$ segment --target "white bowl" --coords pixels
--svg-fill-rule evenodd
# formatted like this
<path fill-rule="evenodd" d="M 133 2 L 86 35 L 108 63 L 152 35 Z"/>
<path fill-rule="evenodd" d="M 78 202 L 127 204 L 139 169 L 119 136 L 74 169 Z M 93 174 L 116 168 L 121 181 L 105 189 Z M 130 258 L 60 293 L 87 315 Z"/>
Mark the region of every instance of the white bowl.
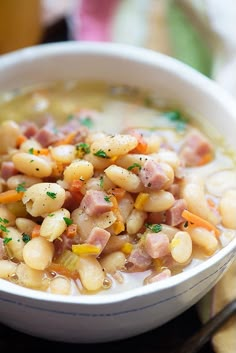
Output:
<path fill-rule="evenodd" d="M 229 267 L 235 257 L 236 245 L 235 238 L 227 246 L 203 263 L 195 267 L 161 282 L 155 283 L 145 286 L 110 295 L 68 296 L 55 295 L 21 287 L 0 279 L 0 304 L 1 310 L 0 321 L 13 328 L 26 333 L 51 340 L 82 343 L 113 341 L 137 335 L 158 327 L 177 316 L 194 304 L 208 292 L 217 282 Z M 0 58 L 0 91 L 52 80 L 65 79 L 92 79 L 105 80 L 116 83 L 125 83 L 156 91 L 160 97 L 170 99 L 177 102 L 209 120 L 235 148 L 236 114 L 236 106 L 232 99 L 213 82 L 196 71 L 173 59 L 151 51 L 122 45 L 112 44 L 86 43 L 68 42 L 67 43 L 51 44 L 24 49 L 10 54 L 4 55 Z"/>

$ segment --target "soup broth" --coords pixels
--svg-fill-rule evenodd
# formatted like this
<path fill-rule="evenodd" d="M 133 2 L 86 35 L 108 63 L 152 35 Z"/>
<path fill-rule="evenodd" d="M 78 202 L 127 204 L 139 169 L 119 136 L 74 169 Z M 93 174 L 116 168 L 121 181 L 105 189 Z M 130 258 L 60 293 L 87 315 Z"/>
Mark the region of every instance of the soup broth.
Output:
<path fill-rule="evenodd" d="M 141 91 L 137 87 L 113 86 L 100 82 L 71 82 L 57 82 L 48 86 L 32 87 L 3 94 L 0 99 L 1 138 L 0 155 L 1 167 L 0 190 L 0 278 L 32 289 L 67 295 L 109 294 L 160 281 L 188 270 L 211 257 L 235 237 L 236 227 L 236 177 L 235 156 L 218 132 L 203 119 L 195 116 L 184 107 L 180 107 L 172 102 L 159 101 L 157 94 Z"/>

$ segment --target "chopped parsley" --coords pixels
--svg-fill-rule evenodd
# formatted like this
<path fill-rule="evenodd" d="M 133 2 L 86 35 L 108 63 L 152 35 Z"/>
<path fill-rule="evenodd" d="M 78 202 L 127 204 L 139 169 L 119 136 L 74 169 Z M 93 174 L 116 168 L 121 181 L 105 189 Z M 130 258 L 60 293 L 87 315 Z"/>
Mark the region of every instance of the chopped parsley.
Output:
<path fill-rule="evenodd" d="M 104 199 L 106 202 L 111 202 L 111 199 L 110 201 L 111 196 L 105 196 Z"/>
<path fill-rule="evenodd" d="M 30 148 L 28 151 L 29 154 L 34 154 L 34 148 Z"/>
<path fill-rule="evenodd" d="M 90 153 L 90 146 L 86 143 L 80 143 L 76 145 L 76 150 L 80 153 L 82 153 L 86 154 Z"/>
<path fill-rule="evenodd" d="M 102 175 L 99 180 L 100 182 L 100 188 L 102 188 L 103 190 L 104 186 L 104 178 Z"/>
<path fill-rule="evenodd" d="M 164 116 L 168 119 L 174 123 L 176 130 L 180 132 L 185 130 L 186 126 L 186 124 L 188 121 L 180 112 L 176 110 L 177 111 L 168 111 L 164 113 Z"/>
<path fill-rule="evenodd" d="M 73 114 L 69 114 L 67 117 L 67 121 L 72 121 L 70 120 L 74 119 L 74 115 Z"/>
<path fill-rule="evenodd" d="M 4 238 L 3 241 L 4 245 L 8 244 L 11 240 L 12 242 L 12 238 Z"/>
<path fill-rule="evenodd" d="M 47 217 L 53 217 L 55 215 L 52 213 L 47 215 L 49 216 Z"/>
<path fill-rule="evenodd" d="M 89 117 L 85 117 L 80 120 L 81 125 L 86 126 L 88 128 L 92 128 L 93 126 L 93 122 L 91 118 Z"/>
<path fill-rule="evenodd" d="M 29 235 L 25 233 L 23 233 L 22 236 L 22 240 L 26 243 L 28 243 L 31 239 L 30 235 Z"/>
<path fill-rule="evenodd" d="M 4 225 L 0 224 L 0 230 L 6 233 L 10 232 L 9 231 Z"/>
<path fill-rule="evenodd" d="M 16 190 L 18 193 L 23 192 L 27 191 L 26 190 L 25 186 L 25 182 L 18 184 L 16 188 Z"/>
<path fill-rule="evenodd" d="M 145 224 L 146 228 L 150 229 L 152 232 L 157 233 L 161 231 L 162 229 L 162 225 L 160 224 L 151 224 L 147 223 Z"/>
<path fill-rule="evenodd" d="M 64 217 L 63 218 L 67 226 L 71 225 L 73 222 L 70 218 Z"/>
<path fill-rule="evenodd" d="M 6 224 L 10 222 L 6 219 L 4 218 L 3 218 L 0 217 L 0 221 L 1 223 L 5 223 Z"/>
<path fill-rule="evenodd" d="M 106 159 L 104 158 L 108 159 L 110 158 L 106 153 L 106 152 L 101 149 L 98 150 L 98 151 L 94 153 L 95 156 L 100 157 Z"/>
<path fill-rule="evenodd" d="M 46 192 L 47 195 L 52 199 L 56 199 L 56 193 L 52 192 Z"/>
<path fill-rule="evenodd" d="M 140 164 L 136 163 L 134 163 L 127 168 L 129 171 L 135 168 L 138 168 L 140 171 L 141 169 L 142 168 Z"/>

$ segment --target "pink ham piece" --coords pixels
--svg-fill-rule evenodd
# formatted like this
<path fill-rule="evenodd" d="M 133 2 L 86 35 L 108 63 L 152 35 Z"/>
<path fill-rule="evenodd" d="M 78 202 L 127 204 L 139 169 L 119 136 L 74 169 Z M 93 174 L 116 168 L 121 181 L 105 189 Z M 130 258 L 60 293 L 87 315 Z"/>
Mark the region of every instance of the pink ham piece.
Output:
<path fill-rule="evenodd" d="M 174 204 L 171 208 L 166 211 L 166 224 L 173 226 L 176 226 L 185 221 L 186 220 L 182 217 L 182 213 L 187 207 L 187 205 L 184 199 L 178 199 L 180 200 L 176 200 Z"/>
<path fill-rule="evenodd" d="M 148 279 L 148 283 L 152 283 L 160 281 L 168 278 L 171 277 L 171 271 L 168 269 L 164 269 L 163 271 L 153 276 Z"/>
<path fill-rule="evenodd" d="M 148 233 L 146 234 L 145 245 L 145 249 L 148 254 L 151 258 L 159 258 L 165 256 L 170 253 L 169 243 L 169 239 L 167 235 L 166 234 L 162 232 L 157 232 L 159 233 Z"/>
<path fill-rule="evenodd" d="M 39 129 L 37 133 L 36 133 L 34 137 L 36 141 L 38 141 L 42 146 L 43 147 L 47 147 L 52 144 L 59 140 L 62 137 L 60 136 L 59 136 L 49 128 L 46 126 L 44 127 Z"/>
<path fill-rule="evenodd" d="M 180 151 L 180 157 L 186 166 L 191 167 L 196 166 L 201 164 L 202 158 L 206 155 L 210 153 L 212 153 L 213 149 L 210 143 L 205 136 L 203 136 L 200 132 L 194 131 L 187 135 L 186 139 Z"/>
<path fill-rule="evenodd" d="M 31 138 L 32 137 L 37 133 L 38 129 L 37 125 L 33 122 L 24 122 L 23 124 L 22 122 L 21 128 L 23 135 L 27 137 L 27 138 Z"/>
<path fill-rule="evenodd" d="M 91 244 L 97 246 L 101 249 L 99 254 L 98 255 L 102 252 L 108 241 L 111 235 L 108 231 L 99 227 L 94 227 L 90 233 L 86 241 L 86 243 Z"/>
<path fill-rule="evenodd" d="M 153 160 L 147 160 L 144 164 L 140 172 L 139 176 L 144 186 L 149 188 L 151 189 L 160 190 L 166 183 L 169 179 L 165 173 L 161 165 Z"/>
<path fill-rule="evenodd" d="M 13 162 L 11 161 L 3 161 L 1 167 L 1 175 L 4 180 L 6 180 L 11 177 L 19 173 L 18 171 L 15 167 Z"/>
<path fill-rule="evenodd" d="M 111 211 L 113 204 L 110 200 L 109 202 L 109 197 L 106 193 L 102 191 L 92 190 L 88 190 L 83 198 L 81 202 L 80 208 L 84 209 L 85 213 L 91 216 L 99 215 L 103 213 Z"/>
<path fill-rule="evenodd" d="M 127 260 L 128 262 L 128 267 L 127 265 L 128 271 L 133 272 L 143 271 L 147 269 L 148 269 L 151 264 L 152 260 L 150 256 L 145 250 L 143 247 L 139 246 L 132 250 Z"/>

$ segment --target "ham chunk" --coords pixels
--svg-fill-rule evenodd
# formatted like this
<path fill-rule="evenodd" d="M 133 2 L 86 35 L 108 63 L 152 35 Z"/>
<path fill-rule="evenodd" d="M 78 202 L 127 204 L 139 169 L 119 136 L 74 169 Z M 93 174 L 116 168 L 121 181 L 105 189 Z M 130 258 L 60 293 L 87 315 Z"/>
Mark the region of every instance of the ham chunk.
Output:
<path fill-rule="evenodd" d="M 162 232 L 158 232 L 160 233 L 148 233 L 146 236 L 145 245 L 145 249 L 151 258 L 159 258 L 164 256 L 170 253 L 169 243 L 169 239 L 167 235 Z"/>
<path fill-rule="evenodd" d="M 143 247 L 139 246 L 137 246 L 137 247 L 133 249 L 127 260 L 128 260 L 128 265 L 127 267 L 130 272 L 132 271 L 133 272 L 143 271 L 148 269 L 152 262 L 152 260 L 150 256 L 145 250 Z"/>
<path fill-rule="evenodd" d="M 18 171 L 15 167 L 13 162 L 11 161 L 3 161 L 1 167 L 1 175 L 4 180 L 8 180 L 8 178 L 9 178 L 17 174 L 18 174 Z"/>
<path fill-rule="evenodd" d="M 173 226 L 179 225 L 181 223 L 185 221 L 185 220 L 182 216 L 182 212 L 186 209 L 187 205 L 184 199 L 178 199 L 180 200 L 176 200 L 174 204 L 171 208 L 166 211 L 166 224 Z"/>
<path fill-rule="evenodd" d="M 23 135 L 27 137 L 27 138 L 31 138 L 32 137 L 38 132 L 38 128 L 36 124 L 33 122 L 24 122 L 21 126 L 21 128 Z"/>
<path fill-rule="evenodd" d="M 100 214 L 111 211 L 113 204 L 109 199 L 109 198 L 106 193 L 102 191 L 92 190 L 88 190 L 83 198 L 81 202 L 80 208 L 84 209 L 85 213 L 90 216 L 100 215 Z"/>
<path fill-rule="evenodd" d="M 59 140 L 62 137 L 60 137 L 54 133 L 51 129 L 46 126 L 39 129 L 37 133 L 36 133 L 34 137 L 36 141 L 38 141 L 42 146 L 43 147 L 47 147 L 52 144 Z"/>
<path fill-rule="evenodd" d="M 106 245 L 111 235 L 108 231 L 99 227 L 94 227 L 90 233 L 86 241 L 86 243 L 91 244 L 97 246 L 101 249 L 100 252 L 101 253 Z"/>
<path fill-rule="evenodd" d="M 144 163 L 143 167 L 140 172 L 139 176 L 142 182 L 145 187 L 149 187 L 151 189 L 159 190 L 163 188 L 163 187 L 169 180 L 169 179 L 162 167 L 161 164 L 156 162 L 152 160 L 148 160 Z"/>
<path fill-rule="evenodd" d="M 210 143 L 206 137 L 202 134 L 199 132 L 195 131 L 188 134 L 184 143 L 180 151 L 180 157 L 186 166 L 191 167 L 201 165 L 203 160 L 212 153 L 213 149 L 212 145 Z"/>

